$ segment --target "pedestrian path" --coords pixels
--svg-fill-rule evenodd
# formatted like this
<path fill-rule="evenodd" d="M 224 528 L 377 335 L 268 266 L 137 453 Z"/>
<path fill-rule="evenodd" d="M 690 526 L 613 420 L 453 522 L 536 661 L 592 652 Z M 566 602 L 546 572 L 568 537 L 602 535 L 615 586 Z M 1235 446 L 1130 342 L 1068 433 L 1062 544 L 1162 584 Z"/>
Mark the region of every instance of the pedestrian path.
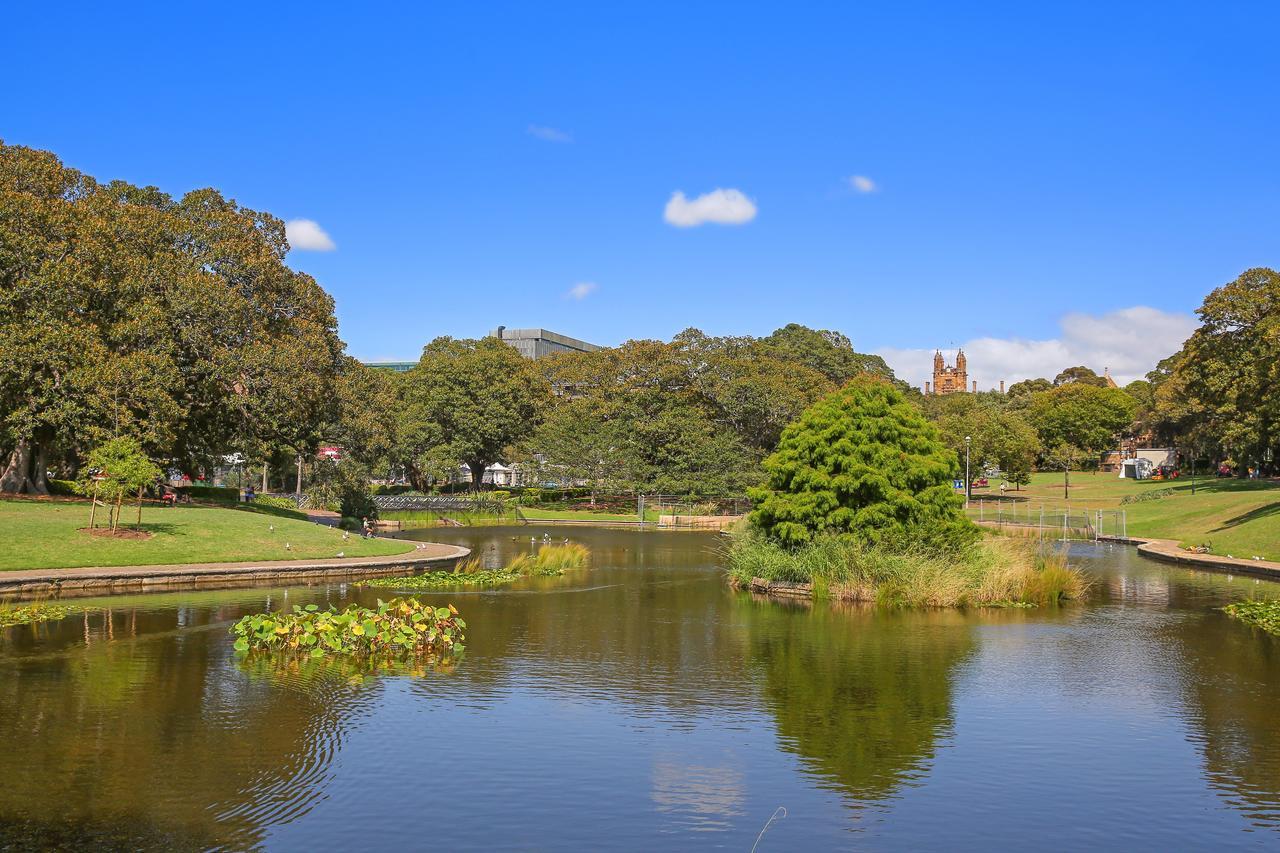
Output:
<path fill-rule="evenodd" d="M 159 565 L 20 570 L 0 572 L 0 596 L 22 596 L 56 594 L 97 594 L 172 587 L 231 585 L 248 582 L 284 579 L 290 581 L 348 575 L 388 576 L 407 570 L 450 567 L 471 553 L 467 548 L 445 544 L 423 542 L 408 553 L 370 557 Z"/>

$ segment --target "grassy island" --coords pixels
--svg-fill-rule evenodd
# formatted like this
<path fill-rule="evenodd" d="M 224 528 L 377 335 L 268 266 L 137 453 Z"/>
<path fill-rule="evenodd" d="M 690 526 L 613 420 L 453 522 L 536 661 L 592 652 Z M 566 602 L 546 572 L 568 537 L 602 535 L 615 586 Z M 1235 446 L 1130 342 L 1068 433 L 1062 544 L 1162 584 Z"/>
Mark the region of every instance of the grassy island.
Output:
<path fill-rule="evenodd" d="M 951 489 L 951 479 L 959 464 L 955 454 L 941 443 L 937 429 L 889 383 L 871 379 L 858 380 L 814 404 L 784 430 L 778 449 L 763 463 L 768 480 L 751 494 L 756 505 L 745 528 L 736 533 L 727 555 L 731 580 L 742 586 L 780 581 L 807 585 L 800 594 L 908 606 L 1034 605 L 1082 596 L 1088 581 L 1061 557 L 1039 552 L 1029 543 L 986 536 L 964 515 L 963 502 Z"/>
<path fill-rule="evenodd" d="M 413 543 L 383 539 L 363 539 L 353 534 L 344 540 L 342 531 L 311 522 L 300 512 L 248 505 L 236 507 L 181 506 L 169 508 L 145 506 L 141 530 L 150 537 L 141 539 L 92 536 L 88 534 L 89 508 L 87 502 L 5 500 L 0 501 L 0 529 L 6 532 L 0 543 L 0 571 L 25 569 L 178 564 L 331 558 L 336 556 L 363 557 L 406 553 L 414 549 Z M 126 512 L 125 524 L 132 520 Z"/>
<path fill-rule="evenodd" d="M 814 598 L 867 602 L 895 606 L 949 607 L 1043 605 L 1081 597 L 1089 584 L 1081 572 L 1067 565 L 1061 555 L 1037 551 L 1033 543 L 1010 538 L 987 537 L 958 551 L 896 550 L 861 544 L 847 537 L 823 536 L 797 548 L 788 548 L 749 531 L 736 535 L 727 553 L 730 578 L 742 588 L 758 580 L 810 584 Z"/>

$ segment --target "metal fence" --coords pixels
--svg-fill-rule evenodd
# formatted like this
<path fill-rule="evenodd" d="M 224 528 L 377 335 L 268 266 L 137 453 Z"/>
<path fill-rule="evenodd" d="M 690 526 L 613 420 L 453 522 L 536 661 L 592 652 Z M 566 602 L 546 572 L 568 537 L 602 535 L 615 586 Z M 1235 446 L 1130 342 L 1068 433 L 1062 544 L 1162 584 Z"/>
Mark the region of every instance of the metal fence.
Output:
<path fill-rule="evenodd" d="M 1127 536 L 1125 510 L 1091 510 L 1086 508 L 1056 507 L 1021 501 L 994 501 L 976 500 L 971 502 L 966 510 L 971 519 L 980 523 L 1017 529 L 1021 532 L 1036 535 L 1042 539 L 1081 540 L 1097 541 L 1102 538 L 1123 538 Z"/>

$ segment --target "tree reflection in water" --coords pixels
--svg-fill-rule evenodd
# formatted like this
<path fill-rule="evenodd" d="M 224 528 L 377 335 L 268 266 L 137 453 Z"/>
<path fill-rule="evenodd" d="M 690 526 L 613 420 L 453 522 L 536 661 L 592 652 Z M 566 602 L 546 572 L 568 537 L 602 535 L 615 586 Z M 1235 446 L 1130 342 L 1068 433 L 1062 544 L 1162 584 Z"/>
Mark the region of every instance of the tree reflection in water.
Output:
<path fill-rule="evenodd" d="M 262 606 L 256 602 L 248 607 L 102 610 L 41 627 L 44 642 L 25 655 L 0 659 L 0 742 L 4 742 L 7 772 L 0 776 L 0 848 L 56 847 L 60 837 L 76 848 L 136 849 L 251 848 L 261 843 L 265 826 L 305 814 L 319 795 L 351 715 L 380 690 L 378 680 L 354 680 L 343 670 L 244 667 L 231 651 L 226 635 L 226 620 Z"/>
<path fill-rule="evenodd" d="M 786 605 L 773 600 L 742 596 L 738 601 L 737 619 L 745 624 L 750 666 L 761 675 L 766 706 L 775 718 L 783 747 L 801 756 L 812 772 L 858 803 L 891 797 L 899 787 L 923 776 L 939 742 L 952 732 L 952 681 L 957 669 L 975 651 L 971 621 L 958 611 L 893 611 Z"/>

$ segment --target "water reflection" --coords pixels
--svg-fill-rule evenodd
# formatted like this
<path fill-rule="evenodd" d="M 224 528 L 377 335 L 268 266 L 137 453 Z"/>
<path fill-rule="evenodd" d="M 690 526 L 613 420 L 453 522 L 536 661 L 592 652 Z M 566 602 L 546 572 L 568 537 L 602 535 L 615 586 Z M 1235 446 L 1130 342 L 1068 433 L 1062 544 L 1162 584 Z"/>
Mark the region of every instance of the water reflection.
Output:
<path fill-rule="evenodd" d="M 243 614 L 307 603 L 370 603 L 389 592 L 341 585 L 171 594 L 77 601 L 92 610 L 66 620 L 0 632 L 0 847 L 52 846 L 145 849 L 362 847 L 373 825 L 383 846 L 421 847 L 425 826 L 435 847 L 747 848 L 780 803 L 792 815 L 769 830 L 774 850 L 847 847 L 851 828 L 878 847 L 973 846 L 991 838 L 992 803 L 999 803 L 1001 829 L 1051 824 L 1062 847 L 1180 836 L 1188 845 L 1240 843 L 1242 825 L 1272 842 L 1280 822 L 1280 642 L 1230 620 L 1214 608 L 1228 601 L 1279 586 L 1161 566 L 1106 547 L 1076 552 L 1099 578 L 1089 605 L 1050 610 L 893 612 L 790 605 L 729 591 L 715 566 L 718 541 L 710 535 L 555 530 L 593 548 L 591 570 L 490 591 L 467 590 L 423 596 L 458 604 L 469 624 L 467 654 L 451 671 L 397 667 L 376 674 L 350 663 L 235 655 L 227 628 Z M 529 532 L 488 529 L 429 534 L 472 545 L 494 566 L 530 549 Z M 1060 822 L 1063 807 L 1083 819 Z M 1156 763 L 1131 769 L 1130 756 Z"/>
<path fill-rule="evenodd" d="M 19 849 L 34 839 L 91 837 L 105 847 L 176 849 L 224 846 L 244 849 L 259 843 L 263 826 L 304 816 L 320 794 L 353 716 L 361 704 L 376 700 L 377 682 L 357 684 L 319 672 L 299 681 L 253 678 L 238 664 L 227 643 L 227 613 L 256 608 L 257 601 L 159 609 L 119 606 L 70 618 L 61 624 L 14 629 L 16 644 L 27 653 L 0 657 L 0 741 L 6 745 L 0 784 L 0 840 Z"/>
<path fill-rule="evenodd" d="M 864 608 L 797 607 L 741 596 L 736 599 L 734 615 L 746 628 L 744 636 L 753 670 L 761 673 L 764 701 L 775 718 L 783 747 L 802 755 L 812 770 L 850 796 L 855 804 L 891 797 L 899 786 L 921 778 L 940 740 L 950 735 L 953 720 L 952 684 L 955 671 L 975 650 L 971 621 L 955 611 L 874 612 Z"/>

